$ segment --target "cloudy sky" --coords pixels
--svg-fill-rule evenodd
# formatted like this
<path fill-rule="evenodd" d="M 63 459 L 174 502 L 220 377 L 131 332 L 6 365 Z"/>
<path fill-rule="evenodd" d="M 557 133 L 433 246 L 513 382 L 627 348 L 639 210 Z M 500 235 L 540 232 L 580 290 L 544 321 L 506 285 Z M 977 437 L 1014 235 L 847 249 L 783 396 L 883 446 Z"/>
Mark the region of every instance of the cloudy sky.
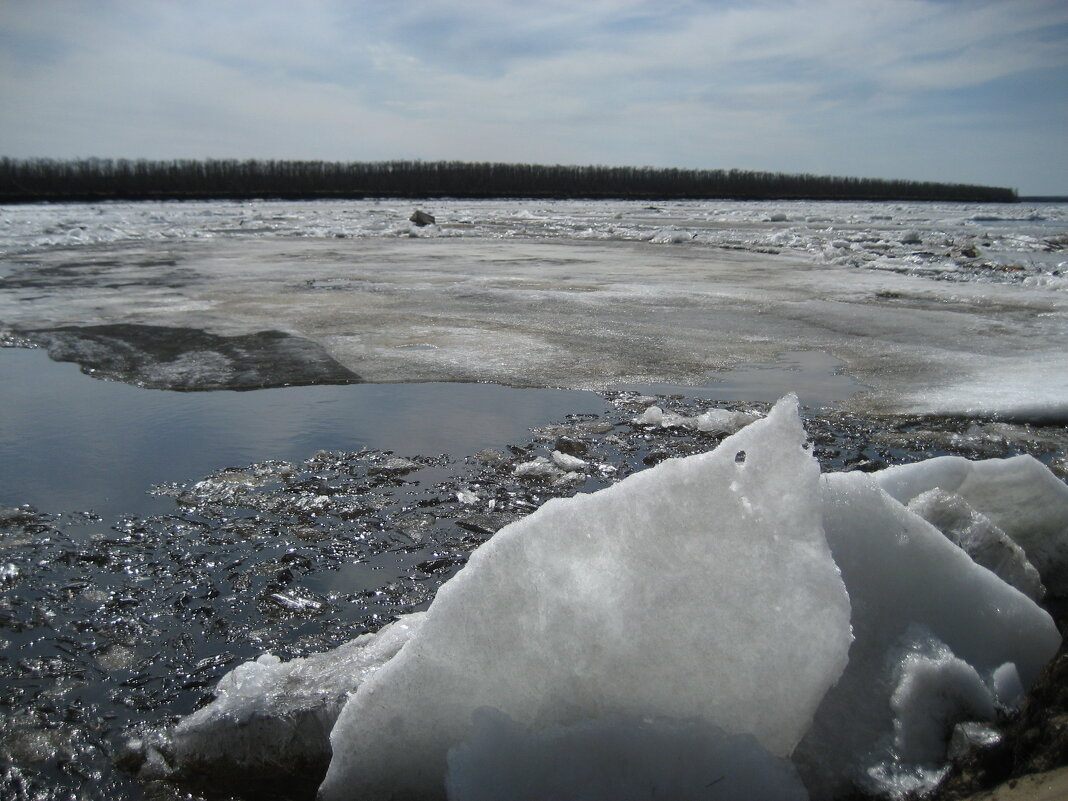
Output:
<path fill-rule="evenodd" d="M 1068 1 L 1052 0 L 409 0 L 0 0 L 0 155 L 21 157 L 280 158 L 343 160 L 425 159 L 730 168 L 970 182 L 1015 187 L 1025 194 L 1068 194 Z"/>

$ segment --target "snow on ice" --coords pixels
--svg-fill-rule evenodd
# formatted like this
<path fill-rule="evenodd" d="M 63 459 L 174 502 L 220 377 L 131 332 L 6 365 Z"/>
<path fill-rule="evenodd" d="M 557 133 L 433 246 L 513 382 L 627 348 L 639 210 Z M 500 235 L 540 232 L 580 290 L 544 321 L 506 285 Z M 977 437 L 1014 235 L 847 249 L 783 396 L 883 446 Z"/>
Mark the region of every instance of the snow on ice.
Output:
<path fill-rule="evenodd" d="M 668 461 L 594 494 L 550 501 L 533 514 L 502 529 L 440 591 L 429 609 L 326 654 L 283 663 L 268 655 L 238 668 L 220 682 L 216 701 L 176 725 L 164 750 L 180 772 L 186 759 L 201 770 L 293 769 L 330 759 L 321 798 L 483 798 L 549 796 L 581 785 L 590 799 L 649 797 L 654 786 L 676 798 L 829 798 L 855 784 L 894 796 L 937 780 L 955 724 L 992 719 L 997 709 L 1013 707 L 1061 642 L 1052 620 L 1033 600 L 965 553 L 970 534 L 1013 555 L 1008 538 L 1028 554 L 1053 592 L 1068 534 L 1064 487 L 1038 463 L 1024 458 L 985 462 L 939 459 L 876 474 L 844 473 L 822 475 L 806 446 L 795 398 L 787 398 L 709 453 Z"/>
<path fill-rule="evenodd" d="M 974 204 L 686 201 L 658 203 L 614 201 L 436 201 L 437 224 L 419 228 L 407 222 L 412 209 L 370 200 L 178 204 L 122 203 L 6 206 L 1 212 L 0 340 L 36 343 L 90 367 L 101 359 L 129 380 L 194 388 L 245 381 L 227 366 L 226 355 L 243 342 L 289 334 L 268 348 L 303 358 L 262 360 L 256 382 L 286 384 L 310 373 L 371 382 L 453 381 L 586 389 L 655 383 L 702 385 L 733 366 L 771 361 L 782 350 L 830 353 L 865 390 L 848 399 L 849 408 L 860 413 L 930 413 L 1063 422 L 1068 419 L 1068 352 L 1063 346 L 1068 309 L 1068 211 L 1063 204 L 980 206 Z M 189 331 L 184 354 L 160 361 L 143 343 L 169 328 Z M 116 320 L 128 332 L 137 337 L 115 337 Z"/>

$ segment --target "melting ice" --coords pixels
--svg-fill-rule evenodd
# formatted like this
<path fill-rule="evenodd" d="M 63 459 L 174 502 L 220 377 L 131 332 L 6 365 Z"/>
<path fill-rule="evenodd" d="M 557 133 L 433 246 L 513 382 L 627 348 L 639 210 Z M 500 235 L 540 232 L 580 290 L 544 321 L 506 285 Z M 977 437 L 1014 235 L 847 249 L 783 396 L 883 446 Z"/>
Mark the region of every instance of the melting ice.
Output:
<path fill-rule="evenodd" d="M 828 353 L 868 391 L 848 401 L 854 412 L 927 413 L 1062 422 L 1068 419 L 1068 356 L 1063 345 L 1068 308 L 1068 212 L 1063 204 L 1005 205 L 890 203 L 684 201 L 656 204 L 622 201 L 436 201 L 437 224 L 420 228 L 409 222 L 412 209 L 400 203 L 371 201 L 140 203 L 0 206 L 0 344 L 34 342 L 107 376 L 190 389 L 240 383 L 294 384 L 315 380 L 314 360 L 325 380 L 490 382 L 510 385 L 594 389 L 653 383 L 703 385 L 720 370 L 772 360 L 783 349 Z M 235 352 L 259 342 L 257 369 L 243 376 Z M 186 329 L 184 351 L 144 347 L 151 341 L 175 339 L 174 329 Z"/>
<path fill-rule="evenodd" d="M 1011 708 L 1061 642 L 1052 620 L 1030 597 L 972 559 L 930 509 L 953 498 L 1018 545 L 1051 588 L 1064 573 L 1068 489 L 1029 457 L 977 463 L 939 459 L 874 475 L 847 473 L 823 475 L 807 448 L 795 398 L 789 397 L 709 453 L 665 462 L 597 493 L 553 501 L 496 533 L 440 591 L 429 609 L 328 653 L 284 663 L 269 655 L 237 668 L 218 684 L 216 701 L 179 723 L 161 743 L 141 743 L 148 773 L 198 775 L 298 771 L 330 762 L 320 793 L 323 799 L 432 798 L 551 797 L 581 789 L 583 799 L 648 798 L 656 792 L 675 798 L 831 798 L 855 785 L 894 796 L 935 782 L 955 722 L 991 719 L 998 708 Z"/>

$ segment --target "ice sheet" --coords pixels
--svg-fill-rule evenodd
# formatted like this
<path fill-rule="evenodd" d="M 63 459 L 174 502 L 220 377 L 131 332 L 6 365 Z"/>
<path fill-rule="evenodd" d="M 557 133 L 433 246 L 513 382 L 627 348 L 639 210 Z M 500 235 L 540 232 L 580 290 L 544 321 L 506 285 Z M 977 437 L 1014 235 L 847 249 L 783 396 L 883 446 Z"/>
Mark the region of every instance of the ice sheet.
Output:
<path fill-rule="evenodd" d="M 901 502 L 907 503 L 923 493 L 936 488 L 957 494 L 972 507 L 990 520 L 1022 548 L 1044 581 L 1048 590 L 1055 595 L 1068 595 L 1068 487 L 1032 456 L 1023 455 L 1007 459 L 994 459 L 975 462 L 959 457 L 945 456 L 914 464 L 891 467 L 876 474 L 877 484 Z"/>
<path fill-rule="evenodd" d="M 672 203 L 649 208 L 641 203 L 442 202 L 433 209 L 440 224 L 411 235 L 410 210 L 397 203 L 124 204 L 2 209 L 9 224 L 0 242 L 0 326 L 18 329 L 121 323 L 197 328 L 226 337 L 277 329 L 319 344 L 346 368 L 370 381 L 490 381 L 504 384 L 590 388 L 629 383 L 705 383 L 719 369 L 743 362 L 765 362 L 782 350 L 819 350 L 835 355 L 872 392 L 851 401 L 861 411 L 955 413 L 1049 420 L 1068 420 L 1068 356 L 1065 352 L 1068 220 L 1063 207 L 988 207 L 946 204 Z M 689 237 L 656 237 L 663 230 L 687 232 Z"/>

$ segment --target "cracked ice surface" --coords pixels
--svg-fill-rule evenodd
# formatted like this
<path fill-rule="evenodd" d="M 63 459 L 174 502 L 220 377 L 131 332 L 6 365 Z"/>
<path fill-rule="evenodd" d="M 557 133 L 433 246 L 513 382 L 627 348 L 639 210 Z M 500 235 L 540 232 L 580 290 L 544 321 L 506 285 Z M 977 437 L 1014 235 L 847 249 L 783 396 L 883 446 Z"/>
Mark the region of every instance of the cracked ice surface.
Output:
<path fill-rule="evenodd" d="M 0 324 L 16 336 L 68 325 L 132 324 L 200 329 L 223 337 L 277 330 L 312 341 L 344 368 L 369 381 L 488 381 L 512 385 L 598 388 L 631 382 L 707 383 L 719 370 L 741 362 L 768 361 L 783 350 L 822 350 L 843 360 L 847 372 L 872 390 L 851 400 L 853 411 L 992 415 L 1059 422 L 1068 416 L 1068 280 L 1064 275 L 1068 222 L 1061 207 L 914 204 L 740 203 L 558 203 L 499 201 L 434 204 L 439 224 L 416 233 L 405 221 L 410 210 L 382 204 L 127 204 L 2 209 L 6 224 L 0 243 Z"/>

